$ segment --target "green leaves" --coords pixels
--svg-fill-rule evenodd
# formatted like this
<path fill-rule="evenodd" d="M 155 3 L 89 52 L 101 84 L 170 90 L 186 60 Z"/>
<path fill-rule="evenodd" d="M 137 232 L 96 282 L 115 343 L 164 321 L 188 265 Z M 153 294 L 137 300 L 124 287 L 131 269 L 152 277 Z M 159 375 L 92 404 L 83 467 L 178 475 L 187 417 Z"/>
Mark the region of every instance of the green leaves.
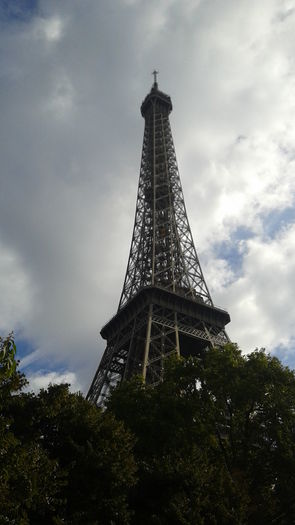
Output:
<path fill-rule="evenodd" d="M 135 515 L 133 523 L 157 523 L 256 524 L 268 524 L 280 514 L 280 523 L 293 523 L 294 509 L 289 504 L 295 492 L 295 380 L 294 373 L 284 366 L 275 358 L 260 350 L 245 356 L 235 345 L 229 344 L 222 348 L 208 349 L 202 361 L 194 358 L 185 359 L 172 359 L 167 365 L 164 381 L 154 389 L 136 379 L 124 384 L 114 391 L 107 407 L 130 428 L 137 438 L 134 451 L 138 469 L 138 482 L 131 495 L 131 502 Z"/>
<path fill-rule="evenodd" d="M 49 521 L 54 517 L 64 523 L 74 524 L 87 523 L 99 523 L 112 524 L 120 516 L 120 523 L 128 523 L 129 512 L 126 499 L 129 488 L 135 481 L 135 465 L 132 453 L 133 439 L 121 422 L 116 421 L 113 415 L 101 411 L 84 399 L 82 395 L 69 393 L 68 385 L 54 385 L 36 395 L 28 394 L 14 396 L 14 403 L 10 405 L 11 429 L 22 444 L 24 449 L 31 446 L 37 447 L 51 465 L 56 467 L 55 482 L 51 487 L 49 478 L 43 482 L 48 491 L 48 499 L 38 507 L 34 499 L 28 507 L 27 513 L 31 521 L 36 514 L 36 523 Z M 36 470 L 37 482 L 42 478 L 44 471 Z M 54 501 L 54 508 L 48 503 Z"/>
<path fill-rule="evenodd" d="M 11 336 L 2 343 L 1 363 L 2 375 L 0 379 L 0 524 L 8 523 L 13 525 L 66 524 L 72 525 L 89 524 L 128 524 L 130 512 L 128 508 L 127 498 L 130 487 L 134 485 L 136 468 L 132 452 L 134 439 L 121 422 L 117 421 L 112 414 L 103 412 L 85 400 L 80 393 L 71 394 L 67 385 L 55 385 L 41 391 L 38 395 L 20 392 L 26 380 L 17 370 L 17 363 L 13 364 L 15 353 L 15 347 Z"/>
<path fill-rule="evenodd" d="M 167 364 L 164 381 L 155 388 L 145 385 L 139 377 L 123 383 L 113 391 L 105 411 L 93 406 L 78 393 L 71 394 L 67 385 L 53 385 L 37 394 L 21 392 L 26 380 L 17 370 L 13 337 L 1 340 L 0 415 L 0 523 L 22 524 L 89 525 L 137 524 L 184 525 L 268 525 L 273 522 L 288 525 L 295 521 L 295 373 L 261 349 L 244 356 L 235 345 L 230 344 L 218 349 L 208 349 L 203 359 L 171 359 Z"/>
<path fill-rule="evenodd" d="M 13 375 L 16 369 L 17 364 L 15 358 L 16 351 L 16 347 L 13 339 L 13 335 L 12 333 L 4 339 L 0 336 L 0 382 L 8 378 Z"/>

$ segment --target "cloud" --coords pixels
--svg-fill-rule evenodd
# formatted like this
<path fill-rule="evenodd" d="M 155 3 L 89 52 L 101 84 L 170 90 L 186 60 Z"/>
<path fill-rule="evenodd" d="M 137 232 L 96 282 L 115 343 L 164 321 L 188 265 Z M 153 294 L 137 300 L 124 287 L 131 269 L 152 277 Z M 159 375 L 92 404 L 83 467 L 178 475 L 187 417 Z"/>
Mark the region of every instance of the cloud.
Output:
<path fill-rule="evenodd" d="M 293 251 L 287 244 L 295 242 L 290 210 L 294 209 L 294 60 L 294 2 L 269 0 L 250 4 L 245 0 L 179 2 L 175 0 L 95 2 L 52 2 L 39 1 L 34 10 L 1 19 L 0 46 L 6 50 L 1 56 L 1 104 L 0 143 L 1 165 L 0 224 L 1 251 L 0 306 L 3 332 L 13 329 L 31 345 L 31 362 L 26 369 L 49 379 L 51 372 L 73 374 L 82 389 L 87 390 L 105 345 L 99 336 L 100 327 L 116 312 L 126 268 L 132 232 L 144 124 L 139 112 L 140 103 L 151 86 L 153 68 L 160 69 L 159 87 L 171 95 L 174 109 L 170 117 L 189 218 L 206 279 L 216 303 L 227 307 L 232 317 L 230 333 L 246 349 L 262 345 L 274 349 L 281 344 L 290 346 L 294 334 L 292 324 L 292 274 L 294 267 Z"/>
<path fill-rule="evenodd" d="M 74 107 L 74 98 L 75 94 L 73 86 L 70 80 L 64 72 L 60 71 L 58 75 L 52 88 L 52 92 L 46 105 L 45 106 L 45 111 L 52 112 L 54 116 L 58 119 L 62 118 L 72 111 Z"/>
<path fill-rule="evenodd" d="M 33 36 L 38 40 L 40 39 L 50 43 L 57 42 L 61 39 L 63 33 L 64 27 L 64 23 L 62 19 L 58 16 L 54 16 L 50 18 L 36 18 L 34 21 L 32 32 L 33 30 Z"/>
<path fill-rule="evenodd" d="M 81 388 L 75 374 L 67 371 L 63 373 L 38 371 L 37 373 L 28 376 L 29 384 L 28 389 L 37 393 L 40 389 L 45 388 L 50 384 L 61 384 L 66 383 L 71 385 L 71 391 L 76 392 L 81 390 Z"/>
<path fill-rule="evenodd" d="M 33 296 L 33 285 L 30 281 L 23 267 L 22 262 L 13 251 L 0 244 L 0 295 L 1 299 L 0 306 L 0 314 L 2 330 L 8 333 L 14 328 L 16 330 L 21 328 L 29 319 L 32 306 Z"/>
<path fill-rule="evenodd" d="M 281 347 L 287 348 L 293 345 L 295 334 L 295 328 L 294 324 L 295 312 L 293 297 L 295 292 L 295 283 L 293 278 L 295 263 L 295 224 L 291 224 L 277 234 L 275 238 L 266 240 L 258 236 L 244 242 L 245 253 L 242 266 L 242 274 L 235 280 L 231 279 L 229 283 L 224 277 L 219 280 L 217 272 L 216 280 L 218 284 L 215 291 L 217 301 L 223 300 L 230 312 L 232 321 L 229 330 L 232 339 L 238 342 L 243 349 L 247 351 L 252 350 L 256 347 L 265 347 L 269 350 Z M 213 260 L 211 268 L 212 273 L 214 267 L 218 269 L 220 261 L 215 264 Z"/>

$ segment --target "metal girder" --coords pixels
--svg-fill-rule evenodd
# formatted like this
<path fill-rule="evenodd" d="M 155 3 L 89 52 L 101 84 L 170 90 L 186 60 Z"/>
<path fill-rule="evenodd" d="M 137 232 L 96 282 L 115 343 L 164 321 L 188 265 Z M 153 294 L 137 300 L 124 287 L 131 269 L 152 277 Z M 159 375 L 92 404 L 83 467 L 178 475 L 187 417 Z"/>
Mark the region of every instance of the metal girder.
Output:
<path fill-rule="evenodd" d="M 103 404 L 111 388 L 137 374 L 150 384 L 157 385 L 163 377 L 164 362 L 170 355 L 201 355 L 209 345 L 216 346 L 225 344 L 229 339 L 223 327 L 230 321 L 228 313 L 214 306 L 204 278 L 191 233 L 186 211 L 169 120 L 172 105 L 170 97 L 158 90 L 156 82 L 142 104 L 141 111 L 145 121 L 141 163 L 133 233 L 127 269 L 117 314 L 103 327 L 101 334 L 107 341 L 107 346 L 87 396 L 94 403 Z"/>
<path fill-rule="evenodd" d="M 187 299 L 157 288 L 140 291 L 134 299 L 125 307 L 126 311 L 119 313 L 103 328 L 102 332 L 108 341 L 107 347 L 102 359 L 88 395 L 89 399 L 102 405 L 110 389 L 123 380 L 128 379 L 135 375 L 141 375 L 148 384 L 157 384 L 163 376 L 164 362 L 170 355 L 199 355 L 201 349 L 209 345 L 218 346 L 226 343 L 228 338 L 223 328 L 211 322 L 204 320 L 206 316 L 201 315 L 201 309 L 217 310 L 213 307 L 198 305 Z M 177 307 L 172 300 L 174 296 L 179 301 Z M 188 349 L 188 337 L 192 344 L 192 350 Z M 193 309 L 188 308 L 191 304 L 195 305 Z M 181 334 L 186 340 L 180 341 Z"/>
<path fill-rule="evenodd" d="M 213 304 L 201 268 L 194 244 L 186 212 L 183 194 L 178 169 L 169 120 L 169 107 L 158 105 L 156 99 L 145 117 L 145 127 L 137 201 L 133 234 L 127 269 L 122 293 L 119 305 L 119 309 L 135 295 L 142 287 L 152 285 L 159 285 L 173 291 L 182 290 L 186 296 L 193 297 L 200 296 L 206 304 Z"/>

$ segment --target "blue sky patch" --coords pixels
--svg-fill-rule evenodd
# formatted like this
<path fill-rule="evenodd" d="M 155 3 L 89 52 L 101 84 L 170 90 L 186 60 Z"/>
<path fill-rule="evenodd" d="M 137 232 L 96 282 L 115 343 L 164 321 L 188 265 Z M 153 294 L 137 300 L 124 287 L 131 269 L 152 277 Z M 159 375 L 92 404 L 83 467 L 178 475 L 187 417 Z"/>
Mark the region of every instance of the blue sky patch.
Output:
<path fill-rule="evenodd" d="M 15 340 L 17 351 L 16 359 L 20 360 L 20 370 L 27 375 L 33 374 L 41 370 L 45 373 L 52 372 L 62 373 L 67 369 L 65 360 L 60 361 L 53 359 L 52 356 L 45 357 L 43 353 L 38 351 L 30 341 L 25 339 L 20 339 L 16 337 Z"/>
<path fill-rule="evenodd" d="M 231 269 L 235 275 L 235 277 L 241 276 L 241 271 L 243 260 L 245 253 L 241 248 L 240 241 L 249 239 L 254 235 L 252 231 L 244 227 L 238 227 L 232 234 L 230 240 L 221 242 L 214 245 L 214 252 L 218 258 L 226 260 Z"/>
<path fill-rule="evenodd" d="M 291 223 L 295 222 L 295 207 L 289 207 L 282 210 L 274 210 L 270 212 L 267 216 L 263 217 L 263 222 L 264 232 L 267 237 L 274 238 L 279 231 L 283 228 Z"/>
<path fill-rule="evenodd" d="M 272 352 L 272 355 L 276 356 L 283 364 L 283 365 L 287 366 L 291 369 L 295 370 L 295 339 L 293 338 L 288 346 L 288 347 L 281 345 L 277 346 Z"/>
<path fill-rule="evenodd" d="M 0 0 L 0 20 L 10 22 L 19 21 L 23 21 L 25 22 L 31 19 L 36 13 L 38 8 L 39 0 Z"/>
<path fill-rule="evenodd" d="M 15 342 L 17 350 L 17 359 L 21 359 L 33 352 L 35 350 L 32 346 L 32 343 L 25 339 L 20 339 L 22 338 L 15 337 Z"/>
<path fill-rule="evenodd" d="M 242 226 L 241 226 L 237 228 L 236 229 L 232 234 L 232 240 L 237 241 L 245 240 L 249 239 L 254 236 L 254 234 L 252 230 L 246 227 Z"/>

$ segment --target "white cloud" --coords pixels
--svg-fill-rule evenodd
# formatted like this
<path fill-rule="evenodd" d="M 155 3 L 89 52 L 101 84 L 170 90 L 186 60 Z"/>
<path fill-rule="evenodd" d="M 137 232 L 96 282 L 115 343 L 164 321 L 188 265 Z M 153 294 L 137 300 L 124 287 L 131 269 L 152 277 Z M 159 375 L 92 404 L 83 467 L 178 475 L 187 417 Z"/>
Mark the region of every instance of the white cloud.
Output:
<path fill-rule="evenodd" d="M 22 357 L 21 362 L 22 369 L 27 368 L 25 367 L 29 366 L 37 361 L 38 361 L 39 358 L 42 357 L 42 352 L 38 349 L 32 352 L 31 352 L 24 357 Z"/>
<path fill-rule="evenodd" d="M 46 101 L 45 108 L 47 111 L 52 112 L 54 116 L 58 118 L 62 118 L 69 114 L 73 111 L 74 107 L 74 102 L 75 92 L 72 84 L 70 80 L 65 73 L 62 71 L 58 73 L 53 86 L 51 95 L 48 97 L 48 101 Z"/>
<path fill-rule="evenodd" d="M 70 390 L 74 392 L 81 390 L 81 388 L 76 376 L 75 373 L 67 371 L 63 373 L 51 372 L 44 372 L 40 371 L 28 376 L 29 384 L 27 388 L 29 390 L 38 393 L 39 390 L 44 388 L 45 389 L 51 384 L 61 384 L 66 383 L 71 385 Z"/>
<path fill-rule="evenodd" d="M 294 58 L 295 42 L 293 1 L 262 0 L 253 4 L 243 0 L 212 1 L 102 2 L 52 2 L 40 2 L 38 16 L 24 23 L 10 22 L 2 26 L 0 45 L 6 50 L 1 56 L 1 166 L 0 231 L 2 248 L 0 308 L 5 330 L 19 330 L 32 344 L 31 364 L 40 368 L 37 360 L 49 360 L 74 372 L 85 390 L 89 384 L 104 346 L 98 335 L 100 328 L 116 310 L 124 278 L 132 232 L 143 129 L 139 106 L 151 85 L 153 68 L 160 69 L 159 86 L 172 96 L 174 108 L 171 121 L 189 218 L 209 287 L 217 304 L 227 306 L 232 318 L 230 333 L 245 348 L 289 342 L 294 334 L 292 324 L 292 275 L 295 260 L 286 247 L 294 241 L 292 228 L 277 233 L 276 239 L 267 239 L 265 229 L 266 215 L 294 206 L 295 82 Z M 239 239 L 241 271 L 236 273 L 229 259 L 216 252 L 216 241 L 225 241 L 236 248 L 233 234 L 238 228 L 252 230 L 253 240 Z M 269 288 L 281 300 L 271 303 Z"/>
<path fill-rule="evenodd" d="M 33 31 L 34 36 L 38 39 L 43 39 L 50 43 L 58 42 L 61 38 L 63 34 L 64 28 L 64 23 L 62 19 L 55 16 L 50 18 L 46 19 L 37 18 L 34 24 Z"/>
<path fill-rule="evenodd" d="M 223 289 L 216 289 L 216 301 L 223 299 L 231 314 L 232 322 L 229 329 L 232 339 L 238 342 L 243 350 L 249 351 L 261 346 L 271 350 L 278 346 L 289 346 L 295 338 L 295 327 L 294 323 L 295 315 L 294 297 L 295 291 L 294 271 L 295 267 L 295 224 L 291 225 L 282 231 L 273 239 L 264 240 L 260 236 L 245 241 L 246 247 L 242 268 L 242 275 L 228 285 L 226 281 Z"/>
<path fill-rule="evenodd" d="M 9 332 L 13 329 L 20 329 L 25 323 L 29 321 L 30 313 L 32 308 L 33 292 L 33 286 L 23 266 L 21 259 L 11 250 L 1 244 L 0 245 L 0 306 L 1 332 Z"/>

